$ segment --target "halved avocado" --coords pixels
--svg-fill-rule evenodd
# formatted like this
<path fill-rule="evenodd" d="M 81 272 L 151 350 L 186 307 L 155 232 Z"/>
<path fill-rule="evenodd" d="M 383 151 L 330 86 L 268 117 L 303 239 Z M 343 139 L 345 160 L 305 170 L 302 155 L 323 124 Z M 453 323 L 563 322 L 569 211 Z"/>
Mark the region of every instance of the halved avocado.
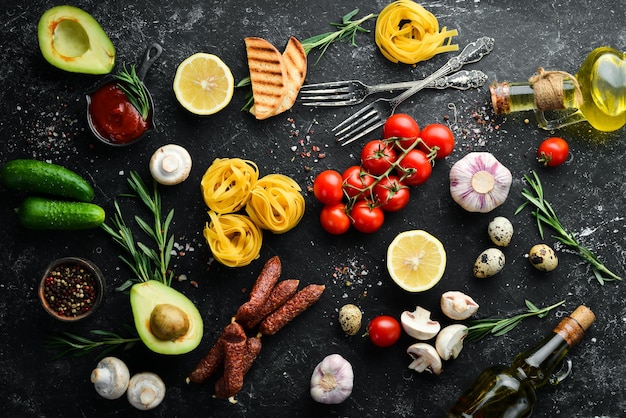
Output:
<path fill-rule="evenodd" d="M 136 329 L 143 343 L 151 350 L 157 353 L 171 355 L 182 354 L 192 351 L 200 344 L 203 334 L 203 321 L 197 308 L 186 296 L 174 289 L 158 281 L 151 280 L 133 285 L 130 291 L 130 300 Z"/>
<path fill-rule="evenodd" d="M 100 25 L 90 14 L 79 8 L 67 5 L 52 7 L 41 16 L 38 26 L 38 38 L 41 51 L 45 59 L 51 64 L 65 71 L 90 74 L 106 74 L 112 71 L 115 63 L 115 48 L 110 39 Z"/>

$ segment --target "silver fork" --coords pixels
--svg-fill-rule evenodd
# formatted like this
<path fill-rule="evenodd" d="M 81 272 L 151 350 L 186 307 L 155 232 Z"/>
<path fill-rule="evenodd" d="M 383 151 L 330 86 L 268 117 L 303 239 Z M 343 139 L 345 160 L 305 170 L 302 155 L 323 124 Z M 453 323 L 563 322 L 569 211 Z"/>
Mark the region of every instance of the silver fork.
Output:
<path fill-rule="evenodd" d="M 494 46 L 494 38 L 482 37 L 476 41 L 468 44 L 458 56 L 452 58 L 439 69 L 398 96 L 391 99 L 380 98 L 361 109 L 332 129 L 338 142 L 344 141 L 342 147 L 362 137 L 383 125 L 386 119 L 394 113 L 398 105 L 421 90 L 432 81 L 459 70 L 465 64 L 477 62 L 485 55 L 491 52 Z"/>
<path fill-rule="evenodd" d="M 407 90 L 421 81 L 412 81 L 369 86 L 358 80 L 341 81 L 311 84 L 304 85 L 300 91 L 300 100 L 303 105 L 310 106 L 349 106 L 358 104 L 364 101 L 366 97 L 372 94 L 397 90 Z M 424 88 L 440 89 L 453 88 L 460 90 L 465 90 L 482 86 L 487 80 L 487 75 L 478 70 L 461 70 L 451 75 L 442 77 L 428 83 Z"/>

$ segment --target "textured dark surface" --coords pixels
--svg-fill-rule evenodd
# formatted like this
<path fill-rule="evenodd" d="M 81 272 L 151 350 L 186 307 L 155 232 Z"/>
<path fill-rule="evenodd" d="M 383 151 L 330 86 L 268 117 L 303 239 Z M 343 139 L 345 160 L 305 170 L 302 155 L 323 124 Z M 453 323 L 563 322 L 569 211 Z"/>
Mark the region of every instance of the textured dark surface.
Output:
<path fill-rule="evenodd" d="M 244 36 L 262 36 L 281 48 L 292 34 L 302 39 L 331 29 L 328 24 L 358 6 L 362 15 L 379 12 L 387 2 L 285 1 L 153 1 L 79 1 L 73 4 L 88 11 L 99 21 L 117 47 L 117 64 L 137 62 L 148 43 L 159 42 L 165 50 L 145 79 L 156 104 L 157 130 L 146 140 L 128 148 L 110 149 L 95 142 L 86 125 L 84 93 L 100 78 L 63 72 L 48 65 L 38 50 L 36 29 L 39 16 L 55 2 L 6 2 L 0 8 L 2 55 L 0 59 L 0 163 L 15 158 L 36 158 L 61 164 L 80 172 L 96 186 L 96 202 L 112 214 L 114 197 L 127 191 L 126 179 L 130 169 L 149 179 L 148 162 L 152 152 L 165 143 L 177 143 L 191 151 L 194 166 L 190 178 L 179 187 L 161 188 L 164 207 L 176 209 L 172 230 L 181 249 L 172 266 L 189 280 L 173 285 L 196 303 L 205 321 L 205 336 L 198 350 L 174 358 L 156 355 L 141 346 L 118 354 L 133 372 L 152 371 L 164 377 L 168 390 L 164 404 L 143 416 L 440 416 L 483 367 L 507 361 L 551 330 L 561 317 L 583 302 L 595 310 L 598 320 L 572 354 L 573 374 L 560 385 L 539 391 L 535 417 L 624 417 L 626 309 L 623 300 L 623 282 L 599 285 L 585 264 L 572 252 L 556 244 L 560 267 L 548 276 L 532 270 L 524 253 L 541 238 L 529 213 L 513 214 L 522 201 L 523 175 L 537 168 L 549 199 L 565 225 L 617 273 L 626 275 L 624 130 L 601 135 L 584 123 L 556 132 L 570 142 L 572 158 L 556 170 L 541 169 L 533 159 L 537 145 L 550 134 L 536 128 L 532 114 L 493 117 L 486 88 L 472 91 L 424 91 L 399 109 L 415 116 L 421 127 L 434 122 L 449 123 L 458 137 L 453 155 L 437 163 L 430 181 L 414 190 L 408 209 L 388 217 L 381 231 L 372 235 L 350 233 L 336 238 L 323 232 L 317 220 L 320 206 L 307 190 L 316 174 L 327 168 L 342 170 L 357 162 L 359 144 L 341 148 L 335 144 L 329 130 L 350 113 L 349 109 L 309 109 L 297 104 L 291 111 L 260 123 L 240 111 L 244 94 L 237 91 L 230 106 L 211 118 L 188 115 L 177 103 L 171 88 L 177 64 L 199 51 L 217 54 L 230 66 L 237 81 L 247 75 Z M 127 296 L 112 290 L 130 276 L 118 258 L 119 250 L 102 231 L 52 233 L 27 231 L 18 226 L 13 209 L 20 204 L 21 196 L 1 190 L 0 265 L 4 274 L 0 283 L 0 387 L 3 416 L 41 417 L 138 415 L 125 400 L 107 401 L 97 396 L 88 378 L 97 361 L 94 356 L 54 361 L 43 345 L 50 334 L 68 330 L 85 336 L 91 328 L 123 333 L 132 318 Z M 441 25 L 460 30 L 456 41 L 461 47 L 483 35 L 495 38 L 495 50 L 472 68 L 483 70 L 492 80 L 525 80 L 540 66 L 574 73 L 589 51 L 603 44 L 626 50 L 625 14 L 622 1 L 517 1 L 453 0 L 421 3 L 437 16 Z M 231 270 L 212 261 L 201 231 L 208 217 L 199 192 L 200 177 L 217 157 L 239 157 L 256 161 L 262 175 L 277 172 L 293 177 L 305 191 L 307 212 L 296 229 L 283 235 L 266 234 L 260 258 L 248 266 Z M 364 311 L 364 324 L 378 314 L 399 315 L 420 305 L 432 311 L 434 318 L 446 323 L 438 307 L 439 296 L 446 290 L 463 290 L 480 303 L 479 316 L 505 315 L 522 310 L 526 298 L 543 307 L 564 299 L 563 308 L 542 320 L 529 319 L 507 335 L 467 345 L 457 360 L 445 363 L 442 376 L 419 375 L 407 369 L 410 359 L 404 351 L 413 341 L 406 335 L 391 349 L 375 349 L 366 338 L 342 335 L 336 313 L 344 303 L 357 303 Z M 264 262 L 275 254 L 283 260 L 283 277 L 327 285 L 321 301 L 273 337 L 264 337 L 262 352 L 247 376 L 236 405 L 212 398 L 213 384 L 187 385 L 184 378 L 206 352 L 246 296 Z M 37 302 L 36 286 L 48 262 L 63 256 L 82 256 L 99 264 L 109 284 L 104 305 L 92 320 L 66 328 L 47 317 Z M 368 83 L 422 78 L 449 59 L 444 54 L 413 68 L 389 63 L 378 52 L 371 33 L 357 36 L 357 49 L 344 43 L 331 46 L 316 66 L 317 50 L 311 54 L 307 82 L 357 78 Z M 436 287 L 422 294 L 406 294 L 389 279 L 384 262 L 387 245 L 398 232 L 417 228 L 428 230 L 442 241 L 449 257 L 445 276 Z M 452 164 L 471 151 L 490 151 L 512 171 L 514 180 L 508 201 L 489 215 L 467 214 L 450 199 L 448 173 Z M 353 395 L 340 406 L 323 406 L 312 401 L 307 390 L 313 366 L 330 353 L 340 353 L 353 363 L 356 378 Z M 504 271 L 492 279 L 476 280 L 470 271 L 477 254 L 489 246 L 486 225 L 496 214 L 511 218 L 516 228 Z"/>

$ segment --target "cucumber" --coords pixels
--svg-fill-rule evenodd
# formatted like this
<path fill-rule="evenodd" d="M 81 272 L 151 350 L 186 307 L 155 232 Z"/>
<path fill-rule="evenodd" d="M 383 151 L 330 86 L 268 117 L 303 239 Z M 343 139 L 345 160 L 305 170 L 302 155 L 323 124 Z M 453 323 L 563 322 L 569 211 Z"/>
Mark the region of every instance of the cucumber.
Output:
<path fill-rule="evenodd" d="M 80 201 L 85 202 L 90 202 L 94 197 L 94 191 L 91 185 L 78 174 L 64 167 L 58 165 L 37 160 L 27 159 L 16 159 L 6 163 L 0 173 L 0 180 L 7 189 L 39 194 L 48 194 Z"/>
<path fill-rule="evenodd" d="M 18 216 L 21 224 L 25 227 L 31 229 L 64 230 L 78 230 L 95 228 L 100 226 L 105 221 L 105 211 L 99 206 L 92 203 L 54 200 L 38 197 L 27 197 L 18 210 Z"/>

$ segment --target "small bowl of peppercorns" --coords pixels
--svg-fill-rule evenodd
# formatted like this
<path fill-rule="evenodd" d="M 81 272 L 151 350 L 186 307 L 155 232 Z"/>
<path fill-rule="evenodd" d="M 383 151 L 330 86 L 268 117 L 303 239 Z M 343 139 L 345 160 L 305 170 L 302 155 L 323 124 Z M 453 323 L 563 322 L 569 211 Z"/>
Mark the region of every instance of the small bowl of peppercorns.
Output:
<path fill-rule="evenodd" d="M 65 257 L 54 261 L 47 267 L 40 284 L 38 293 L 43 307 L 50 315 L 64 322 L 71 322 L 83 319 L 89 316 L 98 308 L 101 303 L 104 291 L 104 278 L 99 268 L 89 260 L 77 257 Z"/>

